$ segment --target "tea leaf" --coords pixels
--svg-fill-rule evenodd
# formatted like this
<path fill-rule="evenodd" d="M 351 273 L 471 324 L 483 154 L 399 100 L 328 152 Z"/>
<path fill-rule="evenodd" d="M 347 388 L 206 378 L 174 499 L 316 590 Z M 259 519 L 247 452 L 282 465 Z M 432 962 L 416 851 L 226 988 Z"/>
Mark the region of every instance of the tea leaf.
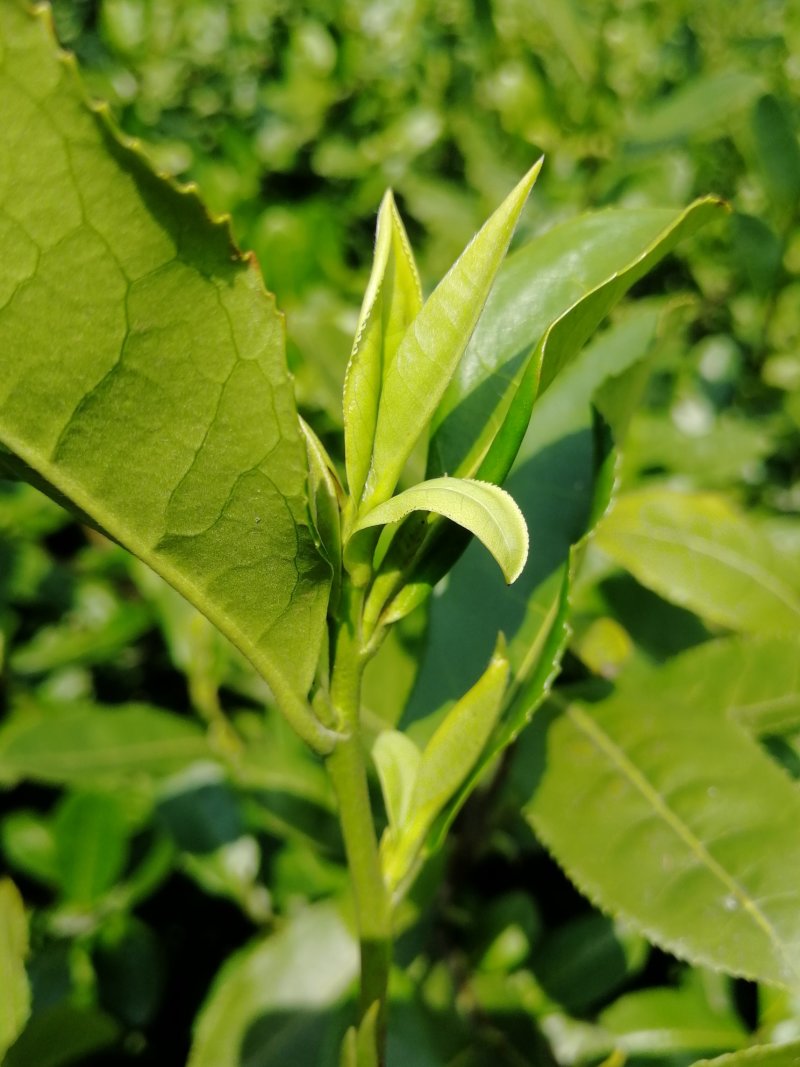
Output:
<path fill-rule="evenodd" d="M 575 358 L 598 325 L 629 288 L 686 237 L 720 211 L 719 201 L 703 200 L 678 213 L 662 209 L 611 210 L 586 214 L 552 229 L 515 252 L 503 266 L 473 336 L 433 419 L 428 475 L 478 476 L 502 484 L 526 432 L 534 402 Z"/>
<path fill-rule="evenodd" d="M 423 305 L 421 286 L 410 245 L 391 192 L 387 192 L 379 209 L 373 267 L 364 298 L 352 352 L 345 377 L 343 398 L 346 466 L 349 493 L 356 502 L 360 499 L 369 470 L 382 387 L 403 335 Z"/>
<path fill-rule="evenodd" d="M 361 517 L 355 529 L 359 531 L 369 527 L 398 522 L 413 511 L 432 512 L 450 519 L 474 534 L 491 553 L 499 565 L 507 583 L 512 584 L 518 578 L 526 562 L 528 551 L 528 533 L 524 517 L 511 496 L 494 484 L 469 479 L 439 478 L 421 483 L 376 506 Z"/>
<path fill-rule="evenodd" d="M 523 207 L 541 167 L 540 161 L 527 174 L 485 224 L 428 299 L 402 339 L 394 359 L 385 374 L 377 420 L 372 461 L 364 495 L 364 510 L 389 498 L 417 441 L 426 428 L 456 368 L 479 318 Z"/>
<path fill-rule="evenodd" d="M 402 798 L 407 807 L 407 814 L 398 831 L 385 836 L 381 844 L 385 877 L 393 889 L 400 887 L 413 869 L 424 842 L 436 819 L 456 796 L 475 768 L 494 728 L 501 709 L 510 670 L 502 636 L 488 667 L 477 683 L 450 709 L 422 752 L 409 800 Z M 404 770 L 414 769 L 407 763 Z"/>
<path fill-rule="evenodd" d="M 372 748 L 372 758 L 376 768 L 380 782 L 390 828 L 397 834 L 407 820 L 410 810 L 422 754 L 412 740 L 404 734 L 393 730 L 384 730 L 377 738 Z"/>
<path fill-rule="evenodd" d="M 15 3 L 0 8 L 0 108 L 5 117 L 0 134 L 4 167 L 0 195 L 0 254 L 5 265 L 0 315 L 0 442 L 38 484 L 64 498 L 163 576 L 204 613 L 252 660 L 308 740 L 321 744 L 318 727 L 302 700 L 310 684 L 322 639 L 330 570 L 317 551 L 306 515 L 306 460 L 284 356 L 283 324 L 253 262 L 233 248 L 227 225 L 209 220 L 192 190 L 175 188 L 156 176 L 134 145 L 121 145 L 105 113 L 87 108 L 71 59 L 59 54 L 45 15 L 31 16 Z"/>
<path fill-rule="evenodd" d="M 28 949 L 28 927 L 22 898 L 11 880 L 3 879 L 0 883 L 0 988 L 2 992 L 0 999 L 0 1057 L 3 1057 L 22 1029 L 30 1012 L 30 991 L 25 966 L 25 960 Z"/>
<path fill-rule="evenodd" d="M 11 784 L 21 780 L 63 784 L 144 776 L 161 776 L 171 773 L 196 760 L 209 759 L 212 754 L 203 732 L 198 725 L 176 715 L 143 705 L 130 705 L 114 708 L 95 705 L 79 705 L 55 712 L 30 712 L 10 719 L 0 727 L 0 781 Z"/>
<path fill-rule="evenodd" d="M 800 845 L 796 830 L 800 816 L 800 795 L 791 780 L 733 719 L 739 689 L 753 689 L 752 673 L 763 663 L 759 656 L 742 655 L 739 640 L 716 651 L 697 649 L 675 659 L 667 666 L 634 675 L 609 698 L 593 705 L 577 700 L 540 710 L 521 740 L 521 752 L 515 773 L 521 786 L 527 782 L 526 817 L 579 887 L 606 910 L 626 918 L 647 937 L 681 957 L 740 975 L 794 988 L 800 985 L 797 951 L 800 940 Z"/>
<path fill-rule="evenodd" d="M 721 493 L 684 493 L 657 485 L 621 496 L 596 532 L 596 544 L 608 555 L 631 572 L 642 583 L 666 599 L 698 613 L 702 617 L 732 629 L 750 632 L 794 634 L 800 624 L 800 570 L 793 559 L 779 551 L 755 519 L 743 513 Z"/>
<path fill-rule="evenodd" d="M 785 1044 L 771 1045 L 757 1045 L 711 1059 L 696 1060 L 692 1067 L 739 1067 L 800 1067 L 800 1041 L 793 1041 Z"/>
<path fill-rule="evenodd" d="M 187 1067 L 235 1067 L 257 1055 L 259 1064 L 270 1067 L 291 1063 L 316 1063 L 325 1032 L 336 1022 L 330 1017 L 358 970 L 358 948 L 333 903 L 327 902 L 304 910 L 287 921 L 276 934 L 254 943 L 232 956 L 223 966 L 198 1017 Z"/>
<path fill-rule="evenodd" d="M 62 890 L 69 901 L 85 906 L 95 903 L 118 879 L 124 867 L 128 850 L 127 834 L 124 813 L 114 797 L 107 794 L 79 792 L 68 795 L 59 808 L 54 825 L 57 866 Z"/>

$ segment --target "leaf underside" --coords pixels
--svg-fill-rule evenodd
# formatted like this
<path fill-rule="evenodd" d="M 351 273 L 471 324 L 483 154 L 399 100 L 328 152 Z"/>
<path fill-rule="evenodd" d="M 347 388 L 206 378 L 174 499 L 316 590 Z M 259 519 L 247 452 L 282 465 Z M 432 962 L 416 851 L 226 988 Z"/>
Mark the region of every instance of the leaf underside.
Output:
<path fill-rule="evenodd" d="M 356 529 L 398 522 L 414 511 L 432 512 L 447 518 L 463 527 L 479 539 L 496 560 L 509 584 L 514 582 L 524 567 L 528 552 L 528 533 L 524 518 L 512 497 L 496 485 L 470 479 L 440 478 L 423 482 L 401 493 L 366 513 L 360 520 Z"/>
<path fill-rule="evenodd" d="M 209 220 L 192 190 L 178 190 L 156 176 L 138 151 L 120 143 L 105 114 L 86 107 L 71 57 L 59 54 L 46 15 L 31 16 L 16 2 L 0 7 L 0 304 L 0 445 L 33 470 L 37 478 L 154 568 L 210 618 L 251 659 L 275 690 L 307 691 L 322 637 L 330 571 L 316 550 L 306 515 L 306 462 L 284 352 L 284 327 L 256 267 L 233 248 L 227 225 Z"/>

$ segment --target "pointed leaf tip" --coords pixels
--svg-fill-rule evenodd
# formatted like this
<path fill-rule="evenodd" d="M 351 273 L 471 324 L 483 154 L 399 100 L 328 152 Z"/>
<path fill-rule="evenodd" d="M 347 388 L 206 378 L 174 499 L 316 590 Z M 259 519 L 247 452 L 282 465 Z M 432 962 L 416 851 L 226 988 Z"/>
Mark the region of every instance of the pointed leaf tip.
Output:
<path fill-rule="evenodd" d="M 428 426 L 475 329 L 525 203 L 543 164 L 540 159 L 526 174 L 475 236 L 405 330 L 392 362 L 385 369 L 375 425 L 371 460 L 363 497 L 365 506 L 380 504 L 390 497 L 417 442 Z"/>

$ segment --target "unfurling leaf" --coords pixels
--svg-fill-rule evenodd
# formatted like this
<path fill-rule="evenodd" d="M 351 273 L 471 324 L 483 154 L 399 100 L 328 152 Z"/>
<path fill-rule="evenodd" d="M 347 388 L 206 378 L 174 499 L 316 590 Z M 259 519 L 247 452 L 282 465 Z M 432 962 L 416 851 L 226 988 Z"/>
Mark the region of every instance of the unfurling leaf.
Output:
<path fill-rule="evenodd" d="M 398 522 L 412 512 L 419 511 L 433 512 L 455 522 L 476 536 L 493 555 L 509 584 L 515 581 L 522 571 L 527 558 L 529 541 L 527 527 L 523 515 L 511 496 L 496 485 L 469 479 L 437 478 L 418 484 L 369 511 L 359 520 L 356 531 L 375 526 Z"/>
<path fill-rule="evenodd" d="M 413 871 L 428 834 L 436 821 L 473 771 L 498 720 L 508 679 L 509 667 L 504 641 L 501 635 L 490 664 L 480 679 L 453 707 L 430 739 L 422 753 L 411 791 L 407 779 L 403 784 L 403 804 L 407 809 L 398 832 L 394 830 L 385 836 L 382 845 L 384 872 L 390 886 L 396 890 L 403 885 Z M 403 770 L 411 771 L 412 764 L 408 761 Z"/>

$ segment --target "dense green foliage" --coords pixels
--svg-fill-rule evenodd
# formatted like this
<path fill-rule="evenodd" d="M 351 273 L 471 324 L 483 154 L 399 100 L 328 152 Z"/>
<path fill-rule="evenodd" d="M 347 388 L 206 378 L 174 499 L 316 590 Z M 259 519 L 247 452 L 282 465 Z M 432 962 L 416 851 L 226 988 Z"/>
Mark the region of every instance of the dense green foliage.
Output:
<path fill-rule="evenodd" d="M 800 565 L 800 142 L 800 12 L 794 3 L 538 2 L 302 3 L 256 0 L 54 0 L 56 29 L 135 146 L 120 147 L 105 116 L 82 106 L 71 66 L 17 34 L 18 0 L 0 0 L 0 364 L 0 454 L 5 475 L 27 477 L 89 521 L 18 481 L 0 482 L 1 856 L 11 878 L 0 880 L 0 1052 L 8 1066 L 187 1063 L 192 1067 L 369 1064 L 376 1014 L 351 1031 L 359 956 L 337 810 L 342 772 L 324 762 L 343 725 L 326 658 L 343 656 L 336 627 L 320 660 L 326 605 L 334 622 L 368 573 L 362 632 L 380 650 L 364 674 L 361 721 L 397 941 L 390 990 L 388 1067 L 632 1063 L 680 1066 L 718 1055 L 720 1067 L 800 1064 Z M 282 323 L 257 274 L 195 197 L 154 177 L 149 163 L 198 186 L 256 260 L 285 313 L 292 381 L 284 367 Z M 477 229 L 503 201 L 463 260 L 437 284 Z M 710 200 L 674 208 L 710 191 L 731 200 L 728 217 Z M 403 369 L 431 360 L 412 391 Z M 378 536 L 378 526 L 402 520 L 401 537 Z M 534 180 L 509 258 L 499 264 Z"/>

